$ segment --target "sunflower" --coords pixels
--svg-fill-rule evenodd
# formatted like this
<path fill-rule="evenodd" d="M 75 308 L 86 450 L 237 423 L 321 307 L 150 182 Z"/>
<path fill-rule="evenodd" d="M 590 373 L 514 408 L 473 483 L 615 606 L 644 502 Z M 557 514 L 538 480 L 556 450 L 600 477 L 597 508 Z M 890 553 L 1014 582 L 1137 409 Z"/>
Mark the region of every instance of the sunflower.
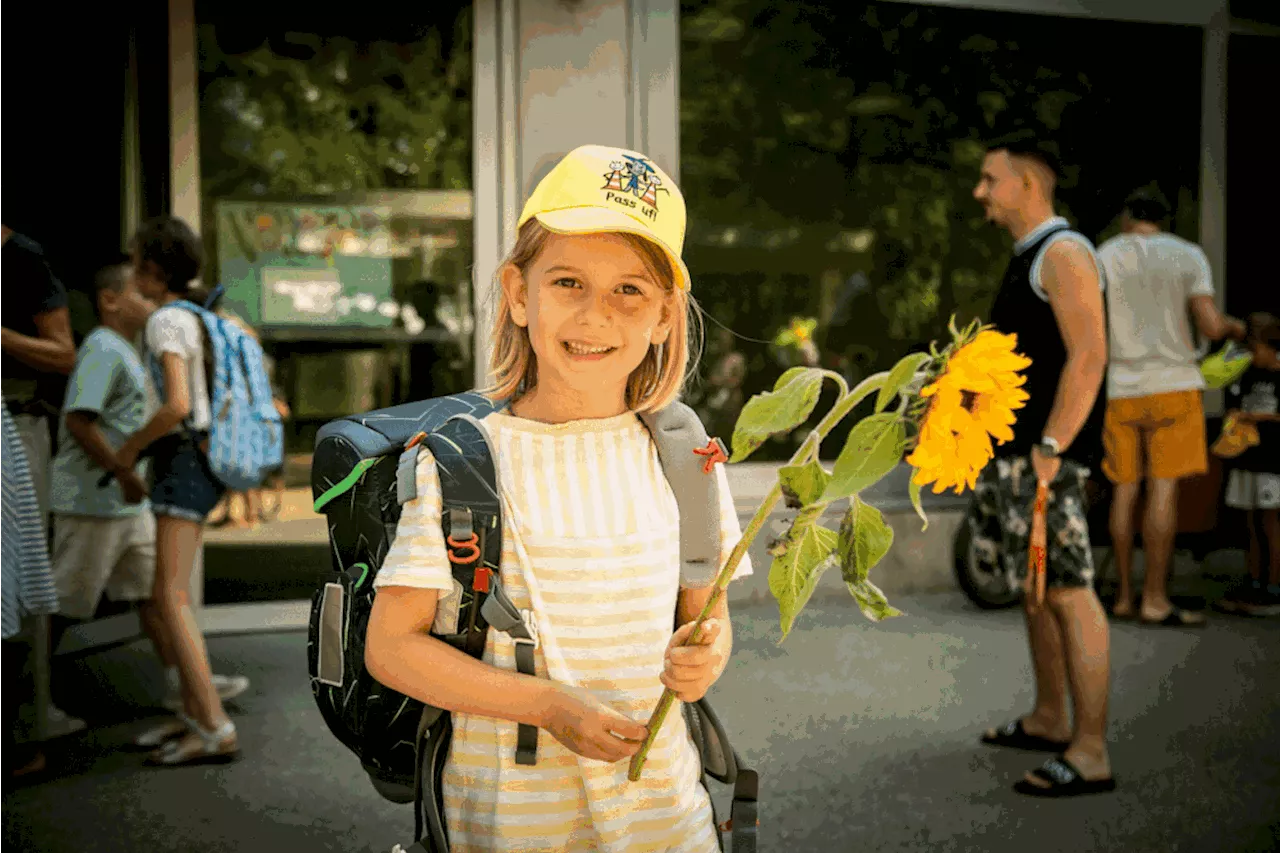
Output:
<path fill-rule="evenodd" d="M 953 487 L 957 494 L 974 487 L 978 475 L 993 456 L 992 438 L 1000 445 L 1013 438 L 1014 410 L 1024 406 L 1028 396 L 1021 387 L 1026 379 L 1019 373 L 1032 362 L 1015 351 L 1017 337 L 985 329 L 950 355 L 941 374 L 921 390 L 921 398 L 928 400 L 916 447 L 906 461 L 917 469 L 913 480 L 918 486 L 933 483 L 934 494 Z"/>
<path fill-rule="evenodd" d="M 819 322 L 814 318 L 808 318 L 792 317 L 789 326 L 780 331 L 774 340 L 774 345 L 783 348 L 790 346 L 800 346 L 811 340 Z"/>

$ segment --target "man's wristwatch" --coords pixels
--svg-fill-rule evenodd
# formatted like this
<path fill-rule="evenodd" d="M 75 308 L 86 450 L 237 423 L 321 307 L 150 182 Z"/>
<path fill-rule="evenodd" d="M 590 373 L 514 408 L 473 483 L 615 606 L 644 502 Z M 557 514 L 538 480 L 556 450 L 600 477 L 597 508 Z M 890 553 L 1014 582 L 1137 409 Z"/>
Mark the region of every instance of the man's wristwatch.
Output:
<path fill-rule="evenodd" d="M 1041 455 L 1050 459 L 1058 457 L 1061 452 L 1061 447 L 1057 440 L 1048 435 L 1042 437 L 1040 442 L 1035 446 Z"/>

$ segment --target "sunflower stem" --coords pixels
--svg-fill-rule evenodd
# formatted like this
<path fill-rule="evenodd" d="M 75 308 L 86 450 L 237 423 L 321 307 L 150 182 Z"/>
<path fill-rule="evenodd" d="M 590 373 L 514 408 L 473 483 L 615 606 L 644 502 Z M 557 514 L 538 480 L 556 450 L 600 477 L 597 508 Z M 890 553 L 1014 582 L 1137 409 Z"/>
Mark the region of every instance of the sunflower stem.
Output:
<path fill-rule="evenodd" d="M 848 395 L 849 391 L 847 382 L 841 374 L 833 370 L 823 368 L 822 373 L 824 377 L 832 379 L 836 384 L 840 393 L 840 399 Z"/>
<path fill-rule="evenodd" d="M 696 645 L 703 624 L 718 605 L 743 558 L 768 519 L 782 494 L 780 480 L 777 480 L 751 519 L 715 580 L 712 593 L 696 620 L 685 645 Z M 890 373 L 886 371 L 869 376 L 851 390 L 845 390 L 835 405 L 808 436 L 787 464 L 792 465 L 802 464 L 810 459 L 811 455 L 815 458 L 826 435 L 863 400 L 880 389 Z M 648 736 L 630 763 L 628 778 L 632 783 L 639 780 L 644 764 L 658 733 L 675 701 L 675 695 L 669 688 L 665 689 L 648 723 Z"/>

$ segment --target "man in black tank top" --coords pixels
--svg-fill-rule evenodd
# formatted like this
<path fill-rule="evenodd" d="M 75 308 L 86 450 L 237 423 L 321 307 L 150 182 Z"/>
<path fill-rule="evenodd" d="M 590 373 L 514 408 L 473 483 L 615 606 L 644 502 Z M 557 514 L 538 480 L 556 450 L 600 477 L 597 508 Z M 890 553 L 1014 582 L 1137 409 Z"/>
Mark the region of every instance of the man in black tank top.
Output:
<path fill-rule="evenodd" d="M 1017 335 L 1018 350 L 1033 361 L 1025 373 L 1026 407 L 1018 411 L 1013 440 L 996 449 L 996 456 L 980 477 L 969 522 L 979 551 L 998 555 L 1010 576 L 1027 575 L 1032 507 L 1038 483 L 1046 484 L 1046 589 L 1043 605 L 1026 609 L 1036 688 L 1036 702 L 1033 711 L 983 735 L 987 744 L 1060 753 L 1017 784 L 1019 792 L 1037 796 L 1068 796 L 1114 790 L 1105 737 L 1109 676 L 1109 633 L 1105 613 L 1092 588 L 1093 566 L 1085 511 L 1084 484 L 1097 457 L 1104 406 L 1097 404 L 1107 361 L 1103 284 L 1092 245 L 1052 211 L 1057 162 L 1045 145 L 1025 135 L 1001 140 L 990 146 L 973 196 L 985 209 L 988 220 L 1008 231 L 1015 239 L 1014 253 L 989 318 L 999 331 Z M 1067 683 L 1077 716 L 1074 731 L 1069 724 Z"/>

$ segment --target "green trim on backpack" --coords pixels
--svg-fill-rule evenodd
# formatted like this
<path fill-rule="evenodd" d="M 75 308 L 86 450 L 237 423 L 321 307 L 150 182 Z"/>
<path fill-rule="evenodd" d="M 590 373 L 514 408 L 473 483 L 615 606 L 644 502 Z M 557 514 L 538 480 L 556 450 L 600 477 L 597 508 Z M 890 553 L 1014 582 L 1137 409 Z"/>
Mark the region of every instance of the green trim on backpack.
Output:
<path fill-rule="evenodd" d="M 361 460 L 354 465 L 351 472 L 339 482 L 328 489 L 314 502 L 313 511 L 319 514 L 325 506 L 355 486 L 363 476 L 367 470 L 378 462 L 380 458 L 376 457 Z"/>

